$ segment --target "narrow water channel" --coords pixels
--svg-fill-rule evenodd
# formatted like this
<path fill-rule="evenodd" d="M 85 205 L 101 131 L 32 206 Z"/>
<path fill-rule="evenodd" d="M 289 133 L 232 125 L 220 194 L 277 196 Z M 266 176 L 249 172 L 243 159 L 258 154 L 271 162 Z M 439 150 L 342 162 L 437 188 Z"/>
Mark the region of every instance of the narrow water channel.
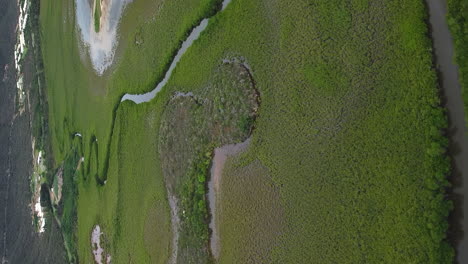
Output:
<path fill-rule="evenodd" d="M 151 91 L 147 93 L 143 94 L 125 94 L 121 100 L 122 102 L 128 100 L 132 101 L 137 104 L 151 101 L 162 88 L 166 85 L 170 78 L 174 69 L 181 58 L 196 39 L 198 39 L 200 35 L 206 28 L 208 24 L 208 19 L 203 19 L 201 23 L 196 27 L 192 31 L 188 37 L 183 43 L 181 47 L 174 58 L 171 64 L 162 81 L 158 83 L 156 87 Z"/>
<path fill-rule="evenodd" d="M 152 100 L 167 83 L 171 76 L 173 71 L 182 57 L 185 53 L 192 45 L 195 40 L 199 38 L 200 34 L 205 30 L 208 24 L 210 18 L 206 18 L 201 21 L 199 25 L 195 27 L 184 42 L 183 42 L 181 47 L 178 51 L 165 75 L 163 80 L 157 84 L 157 85 L 152 91 L 142 94 L 126 94 L 122 97 L 121 102 L 128 100 L 132 101 L 137 104 L 148 102 Z M 220 12 L 224 10 L 229 4 L 232 0 L 224 0 Z"/>
<path fill-rule="evenodd" d="M 148 102 L 155 98 L 156 95 L 162 90 L 169 80 L 178 63 L 187 50 L 191 47 L 195 40 L 199 38 L 201 33 L 207 28 L 210 18 L 204 18 L 191 32 L 178 51 L 176 55 L 173 59 L 168 70 L 166 72 L 162 81 L 160 81 L 152 91 L 142 94 L 125 94 L 122 98 L 120 102 L 123 102 L 128 100 L 138 104 Z M 168 199 L 171 212 L 171 227 L 173 232 L 172 245 L 172 251 L 168 263 L 173 264 L 177 263 L 178 254 L 179 226 L 180 219 L 179 218 L 179 210 L 176 197 L 172 193 L 168 193 Z M 232 0 L 224 0 L 221 9 L 218 13 L 223 11 L 229 4 Z M 182 94 L 179 93 L 175 96 L 186 96 L 192 93 Z"/>
<path fill-rule="evenodd" d="M 432 37 L 435 54 L 435 59 L 439 72 L 444 103 L 448 111 L 450 145 L 449 150 L 453 160 L 452 162 L 453 170 L 451 180 L 454 187 L 453 191 L 454 193 L 453 197 L 455 204 L 455 208 L 450 220 L 451 232 L 455 234 L 450 234 L 451 238 L 456 243 L 457 257 L 457 261 L 461 264 L 468 263 L 468 244 L 467 235 L 462 233 L 468 226 L 468 203 L 466 195 L 468 192 L 468 132 L 465 121 L 464 107 L 461 92 L 461 88 L 458 78 L 458 68 L 454 63 L 454 43 L 446 21 L 447 5 L 446 0 L 426 0 L 429 10 Z"/>

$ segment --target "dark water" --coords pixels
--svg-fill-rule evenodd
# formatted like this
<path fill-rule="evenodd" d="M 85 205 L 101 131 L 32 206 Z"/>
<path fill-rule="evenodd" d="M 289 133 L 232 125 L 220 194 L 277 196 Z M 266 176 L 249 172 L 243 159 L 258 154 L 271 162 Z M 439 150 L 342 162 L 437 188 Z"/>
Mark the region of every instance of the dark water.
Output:
<path fill-rule="evenodd" d="M 40 235 L 35 232 L 32 225 L 31 211 L 29 205 L 31 197 L 29 185 L 29 176 L 32 170 L 32 155 L 30 127 L 29 128 L 30 116 L 29 109 L 21 116 L 14 118 L 15 108 L 14 97 L 16 92 L 14 64 L 14 46 L 16 38 L 15 29 L 18 15 L 17 0 L 0 0 L 0 256 L 0 263 L 17 263 L 21 264 L 36 263 L 66 263 L 66 259 L 60 232 L 55 224 L 51 221 L 46 225 L 47 230 L 45 234 Z M 25 66 L 25 80 L 31 79 L 33 72 Z M 10 65 L 7 71 L 8 78 L 3 82 L 6 64 Z"/>
<path fill-rule="evenodd" d="M 441 80 L 442 90 L 446 107 L 448 111 L 450 145 L 449 150 L 453 159 L 453 173 L 450 179 L 454 185 L 453 197 L 455 204 L 455 209 L 450 218 L 450 222 L 451 226 L 449 236 L 456 246 L 458 263 L 463 264 L 468 263 L 468 242 L 465 229 L 468 227 L 468 204 L 467 200 L 468 186 L 468 136 L 465 121 L 464 107 L 461 95 L 461 87 L 458 81 L 458 68 L 454 63 L 454 44 L 446 20 L 447 0 L 426 0 L 429 7 L 433 42 L 439 74 Z"/>

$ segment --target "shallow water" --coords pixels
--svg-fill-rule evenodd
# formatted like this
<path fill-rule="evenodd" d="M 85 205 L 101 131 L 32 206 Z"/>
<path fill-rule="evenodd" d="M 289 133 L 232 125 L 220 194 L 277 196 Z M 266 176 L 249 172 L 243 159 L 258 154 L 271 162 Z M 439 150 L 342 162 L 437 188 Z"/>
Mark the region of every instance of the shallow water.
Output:
<path fill-rule="evenodd" d="M 458 263 L 468 263 L 468 243 L 467 236 L 462 234 L 468 226 L 468 218 L 463 216 L 468 216 L 468 204 L 467 200 L 468 186 L 468 131 L 466 126 L 464 108 L 458 74 L 458 67 L 453 63 L 454 55 L 454 44 L 446 20 L 447 5 L 446 0 L 426 0 L 429 7 L 430 19 L 435 57 L 439 72 L 439 76 L 441 80 L 442 91 L 445 101 L 445 106 L 448 111 L 450 144 L 449 151 L 453 159 L 452 163 L 453 169 L 452 182 L 454 189 L 455 211 L 452 214 L 450 226 L 453 234 L 451 239 L 456 241 L 457 257 Z"/>
<path fill-rule="evenodd" d="M 131 1 L 129 0 L 103 0 L 103 12 L 101 22 L 101 30 L 97 33 L 95 32 L 93 15 L 95 7 L 90 5 L 95 1 L 79 0 L 75 0 L 76 8 L 76 21 L 81 37 L 82 42 L 87 46 L 93 67 L 98 74 L 102 75 L 107 68 L 113 63 L 114 55 L 117 44 L 117 37 L 118 25 L 125 5 Z M 107 8 L 105 11 L 104 8 L 107 4 Z"/>

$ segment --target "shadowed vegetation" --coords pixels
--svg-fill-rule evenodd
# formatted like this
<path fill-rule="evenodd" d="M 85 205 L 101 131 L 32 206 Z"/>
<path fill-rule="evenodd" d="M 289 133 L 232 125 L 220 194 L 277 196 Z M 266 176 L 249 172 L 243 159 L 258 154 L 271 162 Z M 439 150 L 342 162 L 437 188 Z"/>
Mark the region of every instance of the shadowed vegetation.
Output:
<path fill-rule="evenodd" d="M 462 97 L 463 97 L 465 113 L 468 113 L 468 91 L 467 93 L 468 85 L 468 26 L 468 1 L 464 0 L 448 0 L 448 13 L 447 17 L 449 26 L 454 39 L 456 53 L 455 58 L 456 63 L 459 65 L 459 76 L 462 87 Z"/>

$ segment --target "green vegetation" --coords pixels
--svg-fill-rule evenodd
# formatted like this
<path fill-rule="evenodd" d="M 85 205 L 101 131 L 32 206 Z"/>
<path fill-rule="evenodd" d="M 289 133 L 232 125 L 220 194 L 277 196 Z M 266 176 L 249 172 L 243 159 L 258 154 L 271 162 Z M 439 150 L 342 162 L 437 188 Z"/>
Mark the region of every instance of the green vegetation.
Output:
<path fill-rule="evenodd" d="M 113 262 L 120 263 L 166 263 L 169 256 L 171 236 L 169 210 L 166 200 L 166 196 L 157 151 L 158 147 L 157 143 L 158 133 L 156 128 L 159 122 L 157 116 L 162 103 L 158 102 L 153 108 L 145 107 L 135 108 L 128 104 L 123 104 L 117 112 L 112 142 L 110 148 L 109 172 L 107 180 L 103 183 L 98 182 L 96 178 L 91 176 L 80 178 L 78 185 L 79 194 L 78 199 L 78 255 L 82 263 L 92 262 L 90 239 L 91 231 L 95 224 L 100 225 L 106 239 L 105 250 L 110 253 Z M 122 127 L 128 128 L 123 131 Z M 147 218 L 158 215 L 154 218 Z"/>
<path fill-rule="evenodd" d="M 76 244 L 77 240 L 76 234 L 77 214 L 77 206 L 76 206 L 78 195 L 78 183 L 77 179 L 81 176 L 79 172 L 83 172 L 83 169 L 79 170 L 81 157 L 78 154 L 81 146 L 77 141 L 76 145 L 64 161 L 63 166 L 59 168 L 56 174 L 58 177 L 60 173 L 63 180 L 63 184 L 61 192 L 62 197 L 58 206 L 54 211 L 59 221 L 68 253 L 70 263 L 77 263 L 77 248 Z M 54 183 L 58 182 L 57 178 Z"/>
<path fill-rule="evenodd" d="M 219 0 L 182 1 L 135 1 L 128 5 L 121 23 L 121 39 L 114 68 L 103 76 L 96 75 L 86 57 L 80 57 L 79 37 L 67 13 L 73 6 L 72 0 L 57 6 L 53 0 L 41 0 L 41 19 L 43 48 L 49 103 L 50 132 L 56 166 L 65 160 L 74 143 L 71 135 L 77 131 L 83 134 L 84 175 L 77 179 L 77 250 L 80 263 L 92 263 L 90 237 L 93 226 L 99 224 L 106 236 L 106 248 L 115 263 L 166 263 L 171 251 L 170 214 L 166 195 L 173 193 L 179 198 L 182 216 L 178 263 L 205 263 L 211 260 L 207 244 L 206 211 L 203 183 L 207 168 L 206 149 L 246 139 L 258 111 L 252 142 L 247 152 L 229 161 L 224 174 L 228 178 L 221 186 L 220 236 L 222 240 L 220 263 L 308 263 L 452 263 L 453 251 L 445 240 L 450 203 L 445 199 L 446 177 L 450 169 L 445 153 L 447 141 L 442 132 L 448 126 L 440 103 L 427 33 L 426 10 L 422 1 L 319 0 L 309 1 L 234 0 L 227 9 L 213 18 L 207 29 L 182 58 L 168 84 L 153 102 L 137 105 L 126 101 L 118 106 L 121 94 L 149 91 L 162 77 L 178 47 L 192 26 L 219 7 Z M 171 98 L 177 92 L 192 92 L 193 96 Z M 262 109 L 258 110 L 258 93 L 262 94 Z M 224 59 L 235 59 L 233 63 L 223 63 Z M 253 71 L 245 71 L 247 61 Z"/>
<path fill-rule="evenodd" d="M 450 204 L 444 197 L 450 163 L 444 154 L 447 142 L 442 132 L 447 127 L 444 112 L 440 105 L 436 75 L 432 65 L 431 44 L 427 36 L 426 11 L 423 2 L 415 1 L 320 1 L 279 1 L 273 6 L 270 1 L 251 1 L 237 0 L 213 20 L 207 29 L 181 60 L 168 86 L 195 92 L 203 88 L 210 79 L 211 69 L 227 57 L 239 55 L 245 57 L 252 69 L 258 89 L 262 95 L 262 105 L 252 143 L 242 164 L 247 165 L 256 160 L 265 166 L 279 191 L 285 223 L 280 233 L 272 232 L 266 236 L 277 242 L 268 250 L 260 250 L 263 246 L 253 242 L 260 233 L 246 227 L 247 223 L 231 221 L 219 224 L 226 230 L 238 230 L 229 241 L 242 241 L 251 239 L 249 244 L 260 247 L 248 251 L 223 248 L 220 258 L 222 263 L 232 263 L 240 259 L 265 259 L 277 263 L 452 263 L 453 251 L 445 240 L 446 220 Z M 240 210 L 230 215 L 242 215 L 247 209 L 235 206 Z M 257 195 L 261 204 L 270 198 Z M 256 252 L 263 252 L 264 256 L 255 257 Z M 221 229 L 221 237 L 226 237 Z"/>
<path fill-rule="evenodd" d="M 29 103 L 31 114 L 31 131 L 32 135 L 35 139 L 34 149 L 45 151 L 46 165 L 48 168 L 51 164 L 50 147 L 49 141 L 50 142 L 48 126 L 48 108 L 47 99 L 45 95 L 45 81 L 43 71 L 43 64 L 41 48 L 41 43 L 39 38 L 40 28 L 38 16 L 31 15 L 25 29 L 25 39 L 28 51 L 26 57 L 28 63 L 23 67 L 28 67 L 28 70 L 25 76 L 25 83 L 30 83 L 29 96 Z M 31 2 L 30 10 L 30 14 L 38 14 L 40 9 L 40 1 Z"/>
<path fill-rule="evenodd" d="M 46 81 L 49 104 L 49 128 L 54 159 L 52 168 L 60 166 L 74 145 L 72 135 L 78 132 L 83 135 L 82 146 L 79 155 L 84 157 L 83 175 L 77 179 L 77 225 L 76 229 L 78 261 L 83 264 L 92 262 L 90 237 L 93 227 L 99 223 L 106 237 L 106 251 L 112 255 L 112 261 L 118 263 L 165 263 L 169 257 L 171 237 L 169 210 L 159 161 L 158 142 L 159 117 L 163 103 L 157 102 L 135 108 L 127 102 L 117 107 L 123 92 L 140 92 L 152 89 L 163 76 L 171 59 L 192 27 L 204 17 L 210 15 L 218 5 L 218 0 L 174 1 L 163 2 L 145 0 L 133 2 L 126 7 L 120 26 L 120 42 L 113 68 L 102 76 L 95 74 L 80 42 L 73 15 L 67 15 L 74 7 L 74 1 L 64 1 L 58 6 L 55 1 L 42 0 L 40 18 Z M 124 123 L 125 130 L 120 130 L 121 119 Z M 141 41 L 135 41 L 138 35 Z"/>
<path fill-rule="evenodd" d="M 95 32 L 99 32 L 100 31 L 100 27 L 101 11 L 101 0 L 95 0 L 94 13 L 94 28 Z"/>
<path fill-rule="evenodd" d="M 462 0 L 448 0 L 448 23 L 452 34 L 454 38 L 455 48 L 456 54 L 455 56 L 456 62 L 459 66 L 459 77 L 462 87 L 462 97 L 463 97 L 465 113 L 468 113 L 468 91 L 467 93 L 468 85 L 468 37 L 466 33 L 468 29 L 468 1 Z"/>
<path fill-rule="evenodd" d="M 76 207 L 75 202 L 77 198 L 75 179 L 75 168 L 72 164 L 77 162 L 77 154 L 75 150 L 72 154 L 69 154 L 64 162 L 65 174 L 65 181 L 63 187 L 63 197 L 60 204 L 56 207 L 51 200 L 51 192 L 58 193 L 60 188 L 55 172 L 54 168 L 53 158 L 51 154 L 51 144 L 48 123 L 48 108 L 42 52 L 42 47 L 39 18 L 40 8 L 41 1 L 32 1 L 31 4 L 28 22 L 25 30 L 25 40 L 27 44 L 27 54 L 25 58 L 23 66 L 26 70 L 24 76 L 25 84 L 30 87 L 26 89 L 28 100 L 27 102 L 30 113 L 31 134 L 34 139 L 34 143 L 33 147 L 36 153 L 41 152 L 41 158 L 46 160 L 43 164 L 39 165 L 39 169 L 41 176 L 41 182 L 40 201 L 46 213 L 46 232 L 52 229 L 56 220 L 58 225 L 62 231 L 65 249 L 67 250 L 69 262 L 74 263 L 76 259 L 76 249 L 75 245 L 76 239 L 74 231 L 76 228 Z M 39 230 L 38 216 L 33 215 L 33 224 L 36 230 Z M 34 193 L 36 189 L 32 188 L 31 192 Z M 33 188 L 33 179 L 30 179 Z M 57 250 L 62 250 L 62 248 L 57 248 Z"/>
<path fill-rule="evenodd" d="M 241 156 L 229 159 L 226 163 L 222 177 L 218 213 L 216 221 L 219 223 L 218 229 L 221 235 L 220 239 L 222 244 L 221 251 L 221 258 L 219 263 L 230 263 L 234 260 L 239 263 L 275 263 L 271 250 L 278 246 L 278 235 L 285 229 L 284 222 L 285 217 L 284 210 L 281 205 L 279 188 L 273 181 L 266 167 L 262 166 L 258 160 L 245 165 Z"/>
<path fill-rule="evenodd" d="M 207 246 L 209 241 L 209 232 L 208 225 L 209 221 L 208 204 L 206 197 L 207 193 L 207 189 L 206 186 L 209 173 L 209 169 L 211 162 L 211 151 L 209 151 L 204 155 L 199 155 L 200 157 L 194 162 L 188 176 L 188 180 L 185 181 L 181 193 L 182 200 L 180 202 L 180 206 L 184 213 L 182 215 L 182 222 L 183 224 L 181 228 L 184 232 L 182 234 L 182 242 L 186 242 L 180 246 L 183 247 L 187 247 L 203 248 Z"/>

